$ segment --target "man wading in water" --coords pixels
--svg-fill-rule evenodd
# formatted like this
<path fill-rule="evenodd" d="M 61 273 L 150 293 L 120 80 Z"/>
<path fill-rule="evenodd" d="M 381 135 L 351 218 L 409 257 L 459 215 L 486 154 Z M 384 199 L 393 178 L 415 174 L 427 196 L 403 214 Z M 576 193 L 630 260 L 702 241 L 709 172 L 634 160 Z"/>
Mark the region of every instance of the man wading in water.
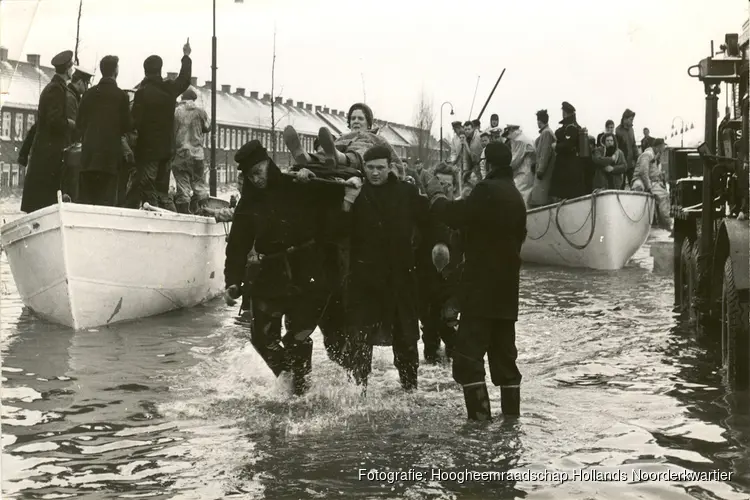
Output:
<path fill-rule="evenodd" d="M 324 256 L 321 244 L 326 238 L 326 221 L 330 212 L 340 210 L 343 193 L 341 187 L 319 183 L 304 185 L 314 174 L 305 168 L 299 171 L 296 179 L 282 174 L 258 140 L 252 140 L 241 147 L 234 157 L 240 171 L 248 171 L 240 201 L 235 212 L 226 250 L 225 278 L 227 290 L 225 297 L 230 306 L 242 293 L 242 322 L 249 324 L 251 343 L 276 376 L 286 380 L 291 372 L 294 395 L 302 395 L 309 387 L 307 377 L 310 372 L 313 344 L 310 338 L 321 316 L 329 292 L 324 269 Z M 281 317 L 285 315 L 286 335 L 281 337 Z"/>
<path fill-rule="evenodd" d="M 520 384 L 522 376 L 516 365 L 515 325 L 518 314 L 519 292 L 520 250 L 526 235 L 526 210 L 524 202 L 514 183 L 510 150 L 501 143 L 489 143 L 485 153 L 489 171 L 487 177 L 477 184 L 466 199 L 451 201 L 445 195 L 443 187 L 437 178 L 430 179 L 427 189 L 433 215 L 452 228 L 461 230 L 464 235 L 464 269 L 458 294 L 461 318 L 453 352 L 453 377 L 463 388 L 468 415 L 471 420 L 491 420 L 490 402 L 485 380 L 484 355 L 488 354 L 492 383 L 501 387 L 502 413 L 507 416 L 518 416 L 520 412 Z"/>

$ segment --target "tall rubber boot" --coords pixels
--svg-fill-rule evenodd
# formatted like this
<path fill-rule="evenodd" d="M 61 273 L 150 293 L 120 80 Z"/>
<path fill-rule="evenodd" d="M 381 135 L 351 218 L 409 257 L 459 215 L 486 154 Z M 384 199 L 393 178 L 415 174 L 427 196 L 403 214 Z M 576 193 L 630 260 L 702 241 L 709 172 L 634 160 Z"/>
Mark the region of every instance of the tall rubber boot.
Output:
<path fill-rule="evenodd" d="M 293 394 L 297 396 L 302 396 L 310 389 L 309 376 L 311 372 L 311 361 L 313 346 L 312 341 L 307 341 L 297 344 L 292 345 L 288 349 L 292 371 L 293 385 Z"/>
<path fill-rule="evenodd" d="M 466 386 L 463 389 L 465 402 L 469 419 L 477 421 L 487 421 L 492 420 L 490 402 L 487 387 L 485 383 Z"/>
<path fill-rule="evenodd" d="M 408 368 L 407 369 L 399 370 L 399 376 L 402 388 L 406 392 L 411 392 L 416 391 L 418 387 L 418 383 L 417 370 Z"/>
<path fill-rule="evenodd" d="M 501 411 L 504 416 L 512 417 L 516 417 L 520 416 L 520 386 L 510 386 L 508 387 L 501 387 Z"/>

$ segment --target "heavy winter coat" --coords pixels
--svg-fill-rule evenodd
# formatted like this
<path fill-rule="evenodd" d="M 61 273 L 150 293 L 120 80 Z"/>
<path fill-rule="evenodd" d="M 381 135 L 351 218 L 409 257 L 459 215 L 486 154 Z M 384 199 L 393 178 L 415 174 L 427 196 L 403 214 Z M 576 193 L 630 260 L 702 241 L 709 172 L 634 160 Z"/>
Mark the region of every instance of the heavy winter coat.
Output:
<path fill-rule="evenodd" d="M 245 296 L 269 298 L 277 298 L 309 293 L 326 293 L 327 281 L 323 270 L 324 256 L 320 245 L 328 240 L 327 222 L 331 216 L 331 212 L 340 208 L 343 195 L 342 187 L 313 183 L 303 184 L 283 175 L 276 165 L 270 164 L 268 168 L 268 183 L 264 189 L 256 188 L 249 182 L 244 183 L 242 196 L 235 210 L 226 249 L 225 276 L 225 286 L 242 285 Z M 246 279 L 246 268 L 249 252 L 253 249 L 262 255 L 260 269 L 251 286 Z"/>
<path fill-rule="evenodd" d="M 104 77 L 84 94 L 79 107 L 76 123 L 78 129 L 83 131 L 81 172 L 95 171 L 112 174 L 116 174 L 123 161 L 122 136 L 132 130 L 132 124 L 127 93 L 119 88 L 113 78 Z"/>
<path fill-rule="evenodd" d="M 549 203 L 549 192 L 555 161 L 555 151 L 554 146 L 555 140 L 555 136 L 549 126 L 545 125 L 539 132 L 540 134 L 537 138 L 534 143 L 536 154 L 536 161 L 534 183 L 530 199 L 530 206 L 542 206 Z"/>
<path fill-rule="evenodd" d="M 639 154 L 633 128 L 632 127 L 621 123 L 616 129 L 615 133 L 618 147 L 624 152 L 627 163 L 627 170 L 632 170 L 635 168 L 635 164 Z"/>
<path fill-rule="evenodd" d="M 347 284 L 347 321 L 351 328 L 367 328 L 378 325 L 389 326 L 394 319 L 399 321 L 401 333 L 406 341 L 415 342 L 419 339 L 417 287 L 416 234 L 429 245 L 439 242 L 447 243 L 447 238 L 431 220 L 428 199 L 419 195 L 416 187 L 391 175 L 385 185 L 374 186 L 366 182 L 349 212 L 339 212 L 337 234 L 349 234 L 349 278 Z"/>
<path fill-rule="evenodd" d="M 379 128 L 374 128 L 364 132 L 350 132 L 342 135 L 335 140 L 335 146 L 340 151 L 354 153 L 360 157 L 360 162 L 364 164 L 362 157 L 367 150 L 377 145 L 384 146 L 388 148 L 391 152 L 391 163 L 392 169 L 402 180 L 405 175 L 405 166 L 391 144 L 383 137 L 379 133 Z"/>
<path fill-rule="evenodd" d="M 556 145 L 555 150 L 555 164 L 551 180 L 549 195 L 553 197 L 564 199 L 570 199 L 586 195 L 586 189 L 584 165 L 579 156 L 579 144 L 581 129 L 574 114 L 560 121 L 561 126 L 555 132 Z"/>
<path fill-rule="evenodd" d="M 74 131 L 78 104 L 77 98 L 60 75 L 55 75 L 43 90 L 40 96 L 36 131 L 31 151 L 25 179 L 21 208 L 23 212 L 29 213 L 57 203 L 57 192 L 61 186 L 64 149 L 71 145 Z"/>
<path fill-rule="evenodd" d="M 164 80 L 159 76 L 147 76 L 141 83 L 135 94 L 132 109 L 132 115 L 135 128 L 137 132 L 137 141 L 134 151 L 136 162 L 140 163 L 170 159 L 172 155 L 173 143 L 174 114 L 177 97 L 188 89 L 192 73 L 192 62 L 188 56 L 183 56 L 180 73 L 175 80 Z"/>
<path fill-rule="evenodd" d="M 520 250 L 526 235 L 526 208 L 522 197 L 515 186 L 511 167 L 493 167 L 484 180 L 480 181 L 465 200 L 450 201 L 445 198 L 437 198 L 432 205 L 432 214 L 450 227 L 460 230 L 464 236 L 464 267 L 458 294 L 461 314 L 468 316 L 516 320 L 518 315 L 519 276 L 521 263 Z"/>
<path fill-rule="evenodd" d="M 593 181 L 593 189 L 621 189 L 623 181 L 623 176 L 627 169 L 627 162 L 624 154 L 620 149 L 615 146 L 612 150 L 607 150 L 604 146 L 600 146 L 594 149 L 592 160 L 596 166 Z M 608 165 L 613 167 L 612 172 L 606 172 L 605 169 Z"/>

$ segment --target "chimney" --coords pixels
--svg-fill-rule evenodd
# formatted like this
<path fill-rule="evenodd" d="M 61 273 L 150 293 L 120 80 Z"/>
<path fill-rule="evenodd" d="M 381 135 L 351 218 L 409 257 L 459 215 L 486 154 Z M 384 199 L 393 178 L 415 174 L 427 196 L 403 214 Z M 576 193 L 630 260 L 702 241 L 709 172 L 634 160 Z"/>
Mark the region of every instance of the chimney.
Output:
<path fill-rule="evenodd" d="M 302 109 L 306 108 L 305 107 L 304 102 L 299 101 L 298 103 L 297 101 L 297 108 Z"/>
<path fill-rule="evenodd" d="M 332 115 L 337 116 L 338 114 L 338 110 L 334 109 L 332 109 L 331 112 Z"/>
<path fill-rule="evenodd" d="M 196 87 L 198 86 L 198 81 L 197 77 L 191 77 L 190 82 L 191 86 Z"/>
<path fill-rule="evenodd" d="M 283 100 L 283 98 L 278 96 L 275 99 L 275 103 L 278 104 L 282 104 Z"/>
<path fill-rule="evenodd" d="M 315 106 L 315 111 L 317 112 L 321 112 L 322 110 L 322 106 L 318 105 Z"/>
<path fill-rule="evenodd" d="M 3 62 L 8 60 L 8 49 L 4 47 L 0 47 L 0 61 L 4 61 Z"/>
<path fill-rule="evenodd" d="M 286 101 L 286 105 L 292 107 L 294 106 L 294 102 L 293 99 L 287 99 Z"/>
<path fill-rule="evenodd" d="M 271 99 L 271 95 L 268 93 L 264 93 L 263 96 L 262 100 L 266 102 L 269 102 Z"/>
<path fill-rule="evenodd" d="M 245 96 L 245 89 L 243 88 L 237 88 L 236 87 L 235 94 L 241 96 Z"/>
<path fill-rule="evenodd" d="M 341 110 L 339 114 L 340 114 L 341 117 L 346 117 L 346 112 L 342 110 Z"/>
<path fill-rule="evenodd" d="M 227 93 L 231 92 L 231 85 L 221 85 L 221 91 Z"/>
<path fill-rule="evenodd" d="M 308 111 L 312 111 L 313 107 L 313 105 L 309 103 L 305 105 L 305 109 Z"/>
<path fill-rule="evenodd" d="M 177 78 L 178 74 L 179 73 L 173 72 L 168 72 L 167 75 L 167 79 L 170 80 L 174 80 Z"/>
<path fill-rule="evenodd" d="M 211 89 L 212 85 L 212 81 L 208 80 L 206 82 L 205 80 L 204 88 L 209 89 Z"/>
<path fill-rule="evenodd" d="M 258 99 L 259 97 L 259 92 L 257 91 L 251 91 L 250 93 L 250 97 L 254 99 Z"/>
<path fill-rule="evenodd" d="M 323 113 L 324 113 L 328 114 L 330 111 L 328 107 L 324 107 L 323 109 Z"/>
<path fill-rule="evenodd" d="M 37 67 L 41 66 L 40 65 L 40 55 L 38 54 L 27 54 L 27 62 Z M 1 59 L 6 61 L 7 57 L 7 51 L 8 50 L 4 49 L 2 50 L 6 50 L 5 55 L 6 56 Z"/>

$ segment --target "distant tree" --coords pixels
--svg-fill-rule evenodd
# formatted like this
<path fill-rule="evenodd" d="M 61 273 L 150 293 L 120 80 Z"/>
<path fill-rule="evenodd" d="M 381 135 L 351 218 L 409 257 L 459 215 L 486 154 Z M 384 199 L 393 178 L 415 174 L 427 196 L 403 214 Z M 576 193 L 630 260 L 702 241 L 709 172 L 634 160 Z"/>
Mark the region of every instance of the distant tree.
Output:
<path fill-rule="evenodd" d="M 435 112 L 432 98 L 427 95 L 423 89 L 420 95 L 418 103 L 415 110 L 413 124 L 417 138 L 417 143 L 412 148 L 412 160 L 420 159 L 425 166 L 429 165 L 436 160 L 437 151 L 433 148 L 435 141 L 431 133 L 434 123 Z"/>

